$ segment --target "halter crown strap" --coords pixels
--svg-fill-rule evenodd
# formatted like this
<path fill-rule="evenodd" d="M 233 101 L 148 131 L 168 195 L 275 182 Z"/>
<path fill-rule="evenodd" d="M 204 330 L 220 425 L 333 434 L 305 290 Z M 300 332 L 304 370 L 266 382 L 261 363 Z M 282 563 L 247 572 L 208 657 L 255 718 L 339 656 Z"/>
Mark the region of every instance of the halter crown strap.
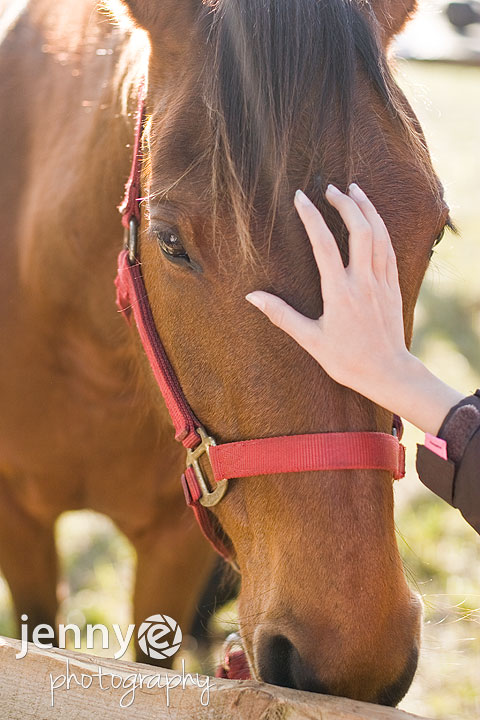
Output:
<path fill-rule="evenodd" d="M 207 434 L 188 403 L 157 331 L 143 277 L 137 249 L 137 233 L 140 222 L 141 137 L 146 115 L 143 85 L 139 99 L 132 166 L 125 190 L 125 199 L 119 208 L 126 233 L 126 248 L 119 253 L 116 283 L 118 308 L 128 320 L 133 316 L 143 346 L 164 399 L 175 429 L 175 437 L 187 450 L 187 467 L 181 479 L 187 503 L 191 506 L 205 535 L 219 553 L 228 559 L 231 554 L 230 547 L 219 532 L 214 517 L 207 509 L 216 505 L 224 496 L 229 480 L 254 476 L 315 471 L 361 469 L 389 470 L 397 480 L 405 475 L 405 455 L 403 447 L 396 436 L 375 432 L 322 433 L 248 440 L 217 445 L 214 439 Z M 401 431 L 401 421 L 396 418 L 397 434 Z M 205 460 L 208 460 L 209 472 L 205 475 Z"/>
<path fill-rule="evenodd" d="M 141 216 L 140 204 L 141 198 L 141 169 L 142 165 L 141 150 L 141 141 L 146 115 L 146 110 L 145 99 L 146 89 L 145 80 L 143 80 L 139 88 L 138 103 L 136 114 L 135 133 L 131 167 L 130 174 L 125 187 L 124 199 L 118 208 L 122 218 L 122 224 L 127 231 L 133 218 L 140 226 Z"/>

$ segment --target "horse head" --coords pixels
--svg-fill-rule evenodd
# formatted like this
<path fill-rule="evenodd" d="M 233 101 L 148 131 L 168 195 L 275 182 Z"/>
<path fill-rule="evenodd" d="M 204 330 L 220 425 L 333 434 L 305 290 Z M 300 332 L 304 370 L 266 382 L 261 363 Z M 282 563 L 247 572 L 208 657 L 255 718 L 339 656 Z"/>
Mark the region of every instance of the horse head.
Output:
<path fill-rule="evenodd" d="M 142 229 L 139 240 L 144 278 L 156 326 L 187 399 L 198 419 L 219 442 L 318 432 L 390 431 L 393 419 L 386 411 L 331 380 L 307 354 L 245 303 L 245 294 L 258 287 L 277 294 L 304 314 L 318 317 L 322 311 L 319 280 L 309 241 L 292 205 L 295 190 L 301 186 L 322 210 L 348 263 L 346 228 L 323 197 L 329 181 L 343 188 L 354 179 L 367 191 L 387 223 L 397 255 L 407 337 L 410 341 L 414 306 L 433 245 L 449 216 L 417 119 L 391 75 L 387 58 L 391 40 L 414 11 L 415 0 L 219 0 L 209 3 L 196 0 L 128 0 L 124 3 L 134 22 L 146 31 L 150 45 L 144 153 Z M 241 633 L 253 673 L 266 682 L 395 705 L 407 691 L 415 672 L 420 641 L 421 603 L 406 582 L 395 538 L 391 475 L 369 469 L 270 475 L 232 481 L 226 495 L 213 510 L 242 576 L 239 610 Z"/>

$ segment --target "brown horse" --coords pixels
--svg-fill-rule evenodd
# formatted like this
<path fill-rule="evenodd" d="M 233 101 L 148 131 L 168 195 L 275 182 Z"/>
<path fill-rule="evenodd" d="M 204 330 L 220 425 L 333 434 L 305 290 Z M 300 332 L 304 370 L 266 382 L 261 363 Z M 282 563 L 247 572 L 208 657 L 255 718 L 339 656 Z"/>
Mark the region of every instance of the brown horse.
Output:
<path fill-rule="evenodd" d="M 317 317 L 321 310 L 316 269 L 306 235 L 292 208 L 294 189 L 302 186 L 324 211 L 343 251 L 346 231 L 322 197 L 327 182 L 360 181 L 386 219 L 398 257 L 408 337 L 416 298 L 433 244 L 448 214 L 413 112 L 392 79 L 386 59 L 389 43 L 414 10 L 415 0 L 243 0 L 129 0 L 114 20 L 92 0 L 6 0 L 0 51 L 0 134 L 2 145 L 1 239 L 0 468 L 0 565 L 10 585 L 17 613 L 27 612 L 31 623 L 54 623 L 56 608 L 56 567 L 53 525 L 66 509 L 91 508 L 110 516 L 135 546 L 138 558 L 134 621 L 165 611 L 186 627 L 215 558 L 185 506 L 179 479 L 184 463 L 184 449 L 174 441 L 171 423 L 135 331 L 129 330 L 115 307 L 113 282 L 122 235 L 117 209 L 130 165 L 134 110 L 141 77 L 148 74 L 141 250 L 143 273 L 158 330 L 193 410 L 216 440 L 226 441 L 297 433 L 364 430 L 390 432 L 391 415 L 330 380 L 307 354 L 246 305 L 244 294 L 260 287 L 281 296 L 302 312 Z M 420 636 L 420 603 L 407 586 L 395 541 L 391 477 L 385 472 L 363 470 L 263 477 L 234 481 L 215 513 L 233 545 L 242 580 L 239 608 L 241 631 L 253 674 L 269 682 L 391 704 L 403 697 L 415 672 Z"/>

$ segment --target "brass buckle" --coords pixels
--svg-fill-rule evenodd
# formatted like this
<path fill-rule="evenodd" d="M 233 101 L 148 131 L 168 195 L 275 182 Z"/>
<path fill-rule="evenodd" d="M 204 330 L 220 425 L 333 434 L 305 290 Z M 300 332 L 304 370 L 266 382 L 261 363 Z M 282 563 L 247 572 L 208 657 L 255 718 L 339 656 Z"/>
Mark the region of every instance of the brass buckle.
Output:
<path fill-rule="evenodd" d="M 223 479 L 217 482 L 214 491 L 210 490 L 199 463 L 199 459 L 205 452 L 209 458 L 209 448 L 216 445 L 215 440 L 207 434 L 204 428 L 200 426 L 196 430 L 201 438 L 201 443 L 196 447 L 192 449 L 187 449 L 186 466 L 193 468 L 198 484 L 202 492 L 199 502 L 206 507 L 212 507 L 219 503 L 227 491 L 228 479 Z"/>

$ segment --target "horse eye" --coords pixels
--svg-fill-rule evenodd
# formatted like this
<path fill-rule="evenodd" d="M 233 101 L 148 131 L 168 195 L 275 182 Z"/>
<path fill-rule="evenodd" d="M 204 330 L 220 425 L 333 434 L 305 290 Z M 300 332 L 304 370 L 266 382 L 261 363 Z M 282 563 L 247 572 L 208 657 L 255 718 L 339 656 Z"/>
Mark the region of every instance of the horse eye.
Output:
<path fill-rule="evenodd" d="M 436 238 L 431 249 L 430 254 L 430 260 L 431 260 L 435 252 L 435 248 L 437 247 L 444 237 L 446 229 L 448 225 L 446 225 L 441 231 Z"/>
<path fill-rule="evenodd" d="M 189 257 L 178 235 L 174 232 L 170 230 L 162 230 L 160 231 L 155 231 L 155 235 L 160 248 L 164 254 L 172 258 L 181 258 L 189 261 Z"/>
<path fill-rule="evenodd" d="M 441 242 L 444 237 L 446 229 L 446 226 L 445 226 L 436 238 L 433 247 L 435 247 Z"/>

